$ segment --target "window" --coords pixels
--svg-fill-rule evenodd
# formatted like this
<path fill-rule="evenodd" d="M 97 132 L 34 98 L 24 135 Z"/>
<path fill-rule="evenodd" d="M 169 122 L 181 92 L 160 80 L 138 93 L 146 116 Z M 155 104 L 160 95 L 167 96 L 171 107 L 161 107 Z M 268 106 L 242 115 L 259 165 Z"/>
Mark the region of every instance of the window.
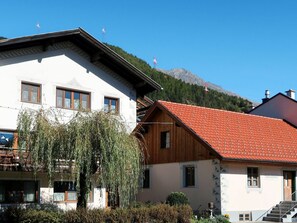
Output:
<path fill-rule="evenodd" d="M 32 203 L 37 202 L 38 198 L 37 196 L 38 194 L 38 182 L 34 181 L 26 181 L 6 180 L 1 180 L 0 183 L 0 203 Z"/>
<path fill-rule="evenodd" d="M 6 148 L 11 148 L 13 145 L 14 137 L 14 133 L 12 132 L 8 132 L 0 131 L 0 147 L 3 148 L 3 147 Z"/>
<path fill-rule="evenodd" d="M 150 188 L 150 170 L 149 169 L 145 169 L 144 172 L 143 184 L 143 188 Z"/>
<path fill-rule="evenodd" d="M 260 185 L 260 181 L 258 168 L 256 167 L 248 167 L 247 170 L 247 179 L 248 187 L 259 187 Z"/>
<path fill-rule="evenodd" d="M 239 221 L 250 221 L 251 219 L 250 215 L 251 217 L 250 213 L 240 213 L 239 216 Z"/>
<path fill-rule="evenodd" d="M 187 187 L 194 187 L 195 185 L 195 167 L 193 166 L 185 166 L 184 169 L 184 186 Z"/>
<path fill-rule="evenodd" d="M 54 182 L 54 201 L 58 202 L 65 201 L 76 201 L 77 199 L 76 187 L 76 183 L 74 182 L 64 181 Z"/>
<path fill-rule="evenodd" d="M 21 90 L 21 101 L 23 102 L 36 103 L 40 103 L 41 101 L 41 86 L 37 84 L 22 83 Z"/>
<path fill-rule="evenodd" d="M 54 182 L 54 201 L 57 202 L 75 202 L 77 201 L 76 182 L 70 181 L 58 181 Z M 88 199 L 90 203 L 92 200 L 92 192 L 90 192 L 88 196 Z"/>
<path fill-rule="evenodd" d="M 56 95 L 56 106 L 59 108 L 63 108 L 76 110 L 85 109 L 90 109 L 90 93 L 81 92 L 72 90 L 58 89 L 57 88 Z"/>
<path fill-rule="evenodd" d="M 164 131 L 166 132 L 161 132 L 161 148 L 169 148 L 170 146 L 170 132 L 168 131 Z"/>
<path fill-rule="evenodd" d="M 104 112 L 111 113 L 119 113 L 119 99 L 116 98 L 104 97 Z"/>

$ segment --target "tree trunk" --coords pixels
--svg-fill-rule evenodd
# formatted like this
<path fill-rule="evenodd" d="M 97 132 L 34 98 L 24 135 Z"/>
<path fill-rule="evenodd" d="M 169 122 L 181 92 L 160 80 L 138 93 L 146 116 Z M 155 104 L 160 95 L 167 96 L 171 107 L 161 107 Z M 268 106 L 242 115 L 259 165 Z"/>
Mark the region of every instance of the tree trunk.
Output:
<path fill-rule="evenodd" d="M 78 192 L 77 208 L 87 208 L 87 200 L 88 190 L 88 186 L 89 186 L 86 179 L 86 174 L 81 172 L 80 175 L 80 190 L 78 191 L 79 193 Z"/>

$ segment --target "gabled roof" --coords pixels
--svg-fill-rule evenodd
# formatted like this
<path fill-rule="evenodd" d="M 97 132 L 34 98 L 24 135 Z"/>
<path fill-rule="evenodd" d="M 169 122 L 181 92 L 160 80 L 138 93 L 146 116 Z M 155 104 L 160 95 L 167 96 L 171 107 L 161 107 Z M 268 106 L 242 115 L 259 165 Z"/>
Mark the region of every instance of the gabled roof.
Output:
<path fill-rule="evenodd" d="M 41 45 L 46 52 L 48 46 L 58 42 L 69 41 L 73 43 L 90 55 L 91 61 L 93 63 L 99 61 L 116 72 L 131 83 L 136 88 L 138 95 L 143 95 L 152 91 L 157 90 L 161 90 L 161 86 L 150 78 L 145 74 L 116 53 L 108 47 L 93 37 L 81 28 L 78 29 L 56 32 L 23 37 L 10 39 L 5 39 L 0 42 L 0 53 L 6 51 L 17 49 L 24 48 Z"/>
<path fill-rule="evenodd" d="M 266 101 L 262 103 L 257 106 L 249 111 L 248 113 L 252 113 L 255 109 L 256 110 L 269 102 L 275 100 L 275 98 L 279 98 L 280 97 L 285 98 L 283 99 L 291 102 L 295 104 L 296 104 L 296 108 L 297 106 L 297 101 L 286 95 L 280 92 L 280 93 L 277 94 L 272 97 L 265 100 Z"/>
<path fill-rule="evenodd" d="M 194 134 L 197 139 L 202 140 L 213 150 L 218 154 L 220 159 L 227 160 L 254 161 L 263 162 L 292 163 L 297 163 L 297 129 L 283 120 L 247 114 L 233 112 L 196 106 L 161 101 L 157 101 L 148 112 L 144 118 L 143 122 L 149 119 L 152 114 L 156 109 L 160 109 L 165 112 L 175 120 L 180 125 Z"/>

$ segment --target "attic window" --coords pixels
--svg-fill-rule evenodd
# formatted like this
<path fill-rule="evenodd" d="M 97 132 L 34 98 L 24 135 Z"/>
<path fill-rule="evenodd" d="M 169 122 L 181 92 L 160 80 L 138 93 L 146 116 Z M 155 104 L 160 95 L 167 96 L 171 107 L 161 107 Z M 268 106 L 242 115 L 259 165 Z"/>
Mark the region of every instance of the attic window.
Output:
<path fill-rule="evenodd" d="M 161 133 L 161 143 L 160 147 L 165 149 L 166 148 L 170 148 L 170 132 L 168 131 L 164 131 L 162 132 Z"/>

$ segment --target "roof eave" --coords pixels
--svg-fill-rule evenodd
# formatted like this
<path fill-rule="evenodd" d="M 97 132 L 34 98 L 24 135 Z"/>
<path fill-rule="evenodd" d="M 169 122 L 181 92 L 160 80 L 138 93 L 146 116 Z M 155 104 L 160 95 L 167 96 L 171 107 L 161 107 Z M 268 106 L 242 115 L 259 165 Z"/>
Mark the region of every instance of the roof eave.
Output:
<path fill-rule="evenodd" d="M 16 49 L 34 46 L 38 45 L 42 45 L 45 50 L 48 45 L 58 42 L 68 40 L 72 42 L 77 45 L 91 55 L 103 55 L 108 58 L 104 59 L 101 58 L 101 61 L 109 66 L 113 66 L 113 70 L 117 67 L 123 71 L 120 74 L 131 83 L 136 90 L 138 95 L 142 96 L 150 92 L 157 90 L 162 90 L 161 86 L 145 74 L 116 53 L 108 47 L 93 37 L 81 28 L 78 29 L 49 33 L 30 36 L 11 39 L 0 43 L 0 52 Z M 112 63 L 108 62 L 111 58 L 113 61 Z"/>

